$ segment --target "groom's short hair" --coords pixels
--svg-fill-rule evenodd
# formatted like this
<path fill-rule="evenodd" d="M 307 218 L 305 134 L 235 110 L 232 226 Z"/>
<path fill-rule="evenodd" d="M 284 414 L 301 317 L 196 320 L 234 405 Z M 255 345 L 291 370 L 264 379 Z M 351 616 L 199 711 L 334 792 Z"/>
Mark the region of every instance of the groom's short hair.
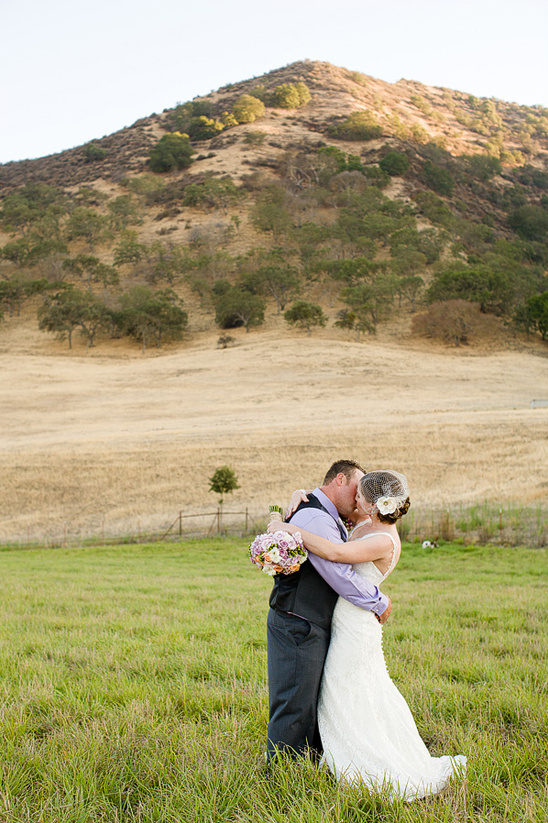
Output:
<path fill-rule="evenodd" d="M 348 482 L 357 470 L 365 473 L 365 471 L 360 464 L 353 460 L 339 460 L 332 464 L 325 476 L 322 485 L 327 485 L 333 481 L 338 474 L 342 473 L 346 478 Z"/>

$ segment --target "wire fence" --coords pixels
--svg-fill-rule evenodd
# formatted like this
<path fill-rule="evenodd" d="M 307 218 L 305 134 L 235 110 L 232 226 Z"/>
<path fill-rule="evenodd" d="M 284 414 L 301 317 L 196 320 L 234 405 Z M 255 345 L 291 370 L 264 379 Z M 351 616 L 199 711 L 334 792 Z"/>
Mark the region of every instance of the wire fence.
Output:
<path fill-rule="evenodd" d="M 526 507 L 509 504 L 499 505 L 489 502 L 466 506 L 460 504 L 456 506 L 435 509 L 411 508 L 407 516 L 399 521 L 398 529 L 403 540 L 418 542 L 425 540 L 432 542 L 447 542 L 458 541 L 470 544 L 484 545 L 490 543 L 502 546 L 526 546 L 534 548 L 543 548 L 548 546 L 548 507 L 540 505 L 533 507 Z"/>
<path fill-rule="evenodd" d="M 133 527 L 124 532 L 108 533 L 105 524 L 105 518 L 101 518 L 97 531 L 86 533 L 80 528 L 74 528 L 67 522 L 60 528 L 51 528 L 41 532 L 31 531 L 30 526 L 26 532 L 7 539 L 0 539 L 0 545 L 5 547 L 36 548 L 64 548 L 88 545 L 105 545 L 181 541 L 185 539 L 202 538 L 217 536 L 238 536 L 245 537 L 252 532 L 263 529 L 266 525 L 265 516 L 261 520 L 251 515 L 248 509 L 233 511 L 218 507 L 215 511 L 195 513 L 186 513 L 182 510 L 170 521 L 162 521 L 156 526 L 144 525 L 145 517 L 136 515 Z"/>
<path fill-rule="evenodd" d="M 490 543 L 502 546 L 525 546 L 535 548 L 548 547 L 548 506 L 524 507 L 509 504 L 501 505 L 486 502 L 481 504 L 440 508 L 412 507 L 406 516 L 397 524 L 402 541 L 421 543 L 426 540 L 432 543 L 455 542 L 483 545 Z M 46 531 L 38 534 L 27 529 L 26 534 L 0 540 L 3 547 L 35 548 L 49 548 L 182 541 L 186 539 L 204 539 L 222 536 L 240 537 L 247 540 L 254 534 L 264 531 L 268 522 L 266 512 L 252 513 L 248 509 L 233 511 L 218 507 L 215 511 L 191 513 L 180 510 L 173 519 L 159 523 L 157 527 L 143 526 L 144 518 L 136 517 L 134 527 L 123 533 L 106 534 L 104 518 L 96 532 L 84 533 L 67 523 L 60 529 Z"/>

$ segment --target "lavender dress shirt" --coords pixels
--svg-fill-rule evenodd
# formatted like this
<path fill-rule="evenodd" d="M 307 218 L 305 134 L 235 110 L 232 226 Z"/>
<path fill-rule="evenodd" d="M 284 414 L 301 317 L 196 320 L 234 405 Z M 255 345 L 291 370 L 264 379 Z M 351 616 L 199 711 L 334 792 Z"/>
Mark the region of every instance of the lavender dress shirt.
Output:
<path fill-rule="evenodd" d="M 356 573 L 350 564 L 329 561 L 310 552 L 308 559 L 316 570 L 335 592 L 353 604 L 363 609 L 372 611 L 378 615 L 382 614 L 388 606 L 388 598 L 375 586 Z M 323 510 L 309 507 L 301 509 L 291 517 L 291 523 L 324 538 L 336 543 L 343 543 L 341 536 L 336 522 L 341 522 L 335 506 L 332 501 L 317 487 L 312 493 L 332 516 L 328 516 Z"/>

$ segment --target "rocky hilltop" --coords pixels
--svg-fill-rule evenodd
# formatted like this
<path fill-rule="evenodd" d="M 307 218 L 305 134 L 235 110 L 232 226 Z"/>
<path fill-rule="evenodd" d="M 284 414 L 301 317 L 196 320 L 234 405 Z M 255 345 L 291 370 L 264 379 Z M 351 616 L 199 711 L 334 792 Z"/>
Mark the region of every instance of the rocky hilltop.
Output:
<path fill-rule="evenodd" d="M 543 166 L 548 154 L 546 123 L 537 135 L 529 127 L 548 116 L 541 107 L 530 107 L 502 101 L 476 98 L 464 92 L 430 86 L 404 79 L 394 84 L 323 62 L 305 60 L 274 70 L 265 75 L 226 86 L 194 101 L 209 102 L 219 112 L 229 109 L 241 94 L 252 94 L 261 84 L 268 91 L 283 83 L 305 82 L 313 97 L 305 109 L 279 123 L 280 111 L 270 110 L 261 120 L 260 127 L 275 134 L 284 143 L 278 149 L 289 148 L 295 140 L 317 141 L 329 125 L 355 111 L 368 110 L 374 112 L 387 137 L 415 136 L 419 142 L 436 141 L 454 155 L 480 153 L 488 149 L 494 126 L 502 139 L 505 151 L 527 151 L 526 157 L 534 149 L 536 165 Z M 149 150 L 169 126 L 169 116 L 173 110 L 152 114 L 113 134 L 92 141 L 107 152 L 101 163 L 87 163 L 82 146 L 43 158 L 0 164 L 0 192 L 5 193 L 28 182 L 44 182 L 59 186 L 89 184 L 99 179 L 117 182 L 125 175 L 146 171 Z M 227 146 L 228 134 L 211 146 L 217 153 Z M 488 113 L 497 111 L 490 128 Z M 237 139 L 235 133 L 230 133 L 229 146 Z M 195 174 L 203 169 L 197 165 Z"/>

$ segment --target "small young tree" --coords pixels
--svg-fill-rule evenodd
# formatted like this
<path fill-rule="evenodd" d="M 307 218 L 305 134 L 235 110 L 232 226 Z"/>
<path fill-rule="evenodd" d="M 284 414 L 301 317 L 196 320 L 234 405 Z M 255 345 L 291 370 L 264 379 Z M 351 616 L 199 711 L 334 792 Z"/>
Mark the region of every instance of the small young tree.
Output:
<path fill-rule="evenodd" d="M 303 300 L 300 300 L 295 302 L 291 308 L 284 312 L 285 321 L 292 325 L 295 325 L 307 331 L 307 336 L 309 336 L 312 328 L 315 326 L 325 326 L 327 320 L 320 306 Z"/>
<path fill-rule="evenodd" d="M 218 529 L 221 530 L 222 520 L 222 509 L 224 501 L 224 497 L 228 494 L 239 488 L 236 475 L 232 468 L 227 465 L 224 465 L 215 470 L 214 474 L 209 479 L 210 486 L 208 490 L 220 495 L 219 504 Z"/>

